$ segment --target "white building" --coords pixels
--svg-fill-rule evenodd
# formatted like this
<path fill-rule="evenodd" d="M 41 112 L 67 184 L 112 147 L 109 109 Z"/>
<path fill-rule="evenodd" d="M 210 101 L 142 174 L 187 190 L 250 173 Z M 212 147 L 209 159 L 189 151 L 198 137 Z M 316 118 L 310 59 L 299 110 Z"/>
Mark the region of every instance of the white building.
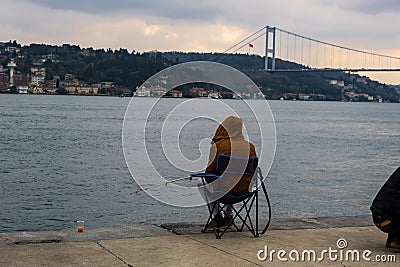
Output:
<path fill-rule="evenodd" d="M 67 80 L 73 80 L 75 78 L 74 74 L 66 73 L 64 79 Z"/>
<path fill-rule="evenodd" d="M 45 76 L 41 75 L 32 75 L 31 78 L 31 82 L 33 85 L 37 85 L 37 86 L 41 84 L 44 84 L 45 80 Z"/>
<path fill-rule="evenodd" d="M 167 92 L 167 89 L 162 87 L 158 85 L 159 86 L 154 86 L 150 88 L 149 88 L 151 92 L 151 96 L 156 97 L 160 97 L 164 96 Z"/>
<path fill-rule="evenodd" d="M 43 84 L 44 84 L 45 80 L 46 72 L 46 68 L 42 67 L 34 67 L 32 68 L 31 69 L 31 82 L 32 84 L 37 86 Z"/>
<path fill-rule="evenodd" d="M 12 53 L 14 52 L 18 53 L 20 52 L 20 48 L 11 46 L 9 46 L 5 48 L 5 51 L 8 52 Z"/>
<path fill-rule="evenodd" d="M 146 88 L 144 86 L 137 88 L 138 89 L 134 92 L 134 96 L 141 97 L 150 97 L 151 95 L 151 90 L 150 88 Z"/>
<path fill-rule="evenodd" d="M 18 86 L 17 88 L 17 92 L 20 94 L 28 94 L 28 86 Z"/>

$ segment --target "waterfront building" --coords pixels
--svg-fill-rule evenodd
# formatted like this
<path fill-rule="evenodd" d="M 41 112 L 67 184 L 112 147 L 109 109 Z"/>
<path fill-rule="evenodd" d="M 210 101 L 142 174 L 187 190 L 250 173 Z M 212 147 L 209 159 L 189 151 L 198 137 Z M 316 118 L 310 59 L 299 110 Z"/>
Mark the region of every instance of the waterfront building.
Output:
<path fill-rule="evenodd" d="M 45 86 L 43 89 L 44 93 L 47 94 L 57 94 L 57 92 L 58 88 L 49 86 Z"/>
<path fill-rule="evenodd" d="M 167 89 L 164 88 L 158 85 L 156 86 L 147 87 L 143 86 L 137 87 L 135 93 L 134 91 L 134 96 L 139 97 L 162 97 L 167 94 Z"/>
<path fill-rule="evenodd" d="M 44 92 L 42 87 L 40 86 L 35 85 L 31 87 L 28 91 L 28 93 L 37 94 L 43 94 Z"/>
<path fill-rule="evenodd" d="M 91 85 L 79 84 L 81 85 L 69 85 L 64 87 L 68 94 L 87 95 L 97 95 L 99 90 L 99 88 Z"/>
<path fill-rule="evenodd" d="M 170 93 L 173 98 L 182 98 L 182 96 L 183 96 L 181 91 L 177 90 L 171 90 Z"/>
<path fill-rule="evenodd" d="M 17 86 L 17 92 L 20 94 L 28 94 L 28 86 L 24 85 L 25 86 L 20 85 L 22 86 Z"/>
<path fill-rule="evenodd" d="M 139 97 L 150 97 L 151 95 L 151 89 L 149 88 L 147 88 L 143 86 L 142 86 L 138 88 L 137 89 L 134 93 L 134 96 Z"/>
<path fill-rule="evenodd" d="M 202 88 L 195 87 L 190 89 L 190 93 L 192 97 L 207 97 L 208 95 L 206 91 Z"/>
<path fill-rule="evenodd" d="M 158 85 L 156 86 L 154 86 L 149 88 L 150 90 L 150 95 L 154 97 L 160 97 L 164 96 L 167 92 L 167 89 L 164 88 Z"/>

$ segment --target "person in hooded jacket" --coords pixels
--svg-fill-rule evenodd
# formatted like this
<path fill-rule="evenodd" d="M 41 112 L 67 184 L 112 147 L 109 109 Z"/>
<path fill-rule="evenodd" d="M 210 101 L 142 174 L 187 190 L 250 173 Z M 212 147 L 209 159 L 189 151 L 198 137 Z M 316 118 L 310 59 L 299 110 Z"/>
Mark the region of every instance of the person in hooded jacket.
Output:
<path fill-rule="evenodd" d="M 388 234 L 386 245 L 387 248 L 393 248 L 400 249 L 400 166 L 389 178 L 381 188 L 373 201 L 371 208 L 374 223 L 379 229 Z"/>
<path fill-rule="evenodd" d="M 205 173 L 220 175 L 217 171 L 217 155 L 222 154 L 244 158 L 249 158 L 256 157 L 256 151 L 253 144 L 245 140 L 242 132 L 243 124 L 242 119 L 234 116 L 229 116 L 219 125 L 212 140 L 212 144 L 210 149 L 208 165 L 205 171 Z M 223 178 L 228 180 L 231 185 L 227 185 L 231 188 L 230 192 L 234 194 L 243 194 L 249 192 L 249 186 L 252 179 L 252 175 L 231 175 L 231 180 L 228 174 Z M 214 220 L 218 221 L 219 225 L 224 225 L 228 223 L 233 215 L 232 207 L 228 205 L 225 211 L 229 218 L 225 218 L 221 213 L 219 215 L 214 208 Z M 203 186 L 203 182 L 201 178 L 197 182 L 198 186 Z M 203 190 L 202 194 L 207 193 L 207 191 Z M 213 203 L 209 203 L 210 205 L 214 205 Z M 207 198 L 202 195 L 206 200 Z"/>

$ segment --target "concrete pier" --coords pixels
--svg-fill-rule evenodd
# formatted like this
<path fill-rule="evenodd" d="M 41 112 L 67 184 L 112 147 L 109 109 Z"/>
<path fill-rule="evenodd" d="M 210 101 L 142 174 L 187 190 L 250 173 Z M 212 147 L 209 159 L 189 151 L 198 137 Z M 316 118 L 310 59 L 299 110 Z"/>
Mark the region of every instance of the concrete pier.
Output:
<path fill-rule="evenodd" d="M 369 216 L 354 217 L 316 218 L 273 220 L 270 229 L 265 235 L 255 238 L 248 232 L 228 232 L 220 240 L 216 240 L 213 232 L 201 233 L 202 223 L 189 223 L 165 224 L 161 226 L 147 225 L 86 229 L 82 234 L 73 229 L 61 231 L 0 233 L 0 266 L 398 266 L 400 259 L 400 251 L 385 248 L 386 235 L 373 226 Z"/>

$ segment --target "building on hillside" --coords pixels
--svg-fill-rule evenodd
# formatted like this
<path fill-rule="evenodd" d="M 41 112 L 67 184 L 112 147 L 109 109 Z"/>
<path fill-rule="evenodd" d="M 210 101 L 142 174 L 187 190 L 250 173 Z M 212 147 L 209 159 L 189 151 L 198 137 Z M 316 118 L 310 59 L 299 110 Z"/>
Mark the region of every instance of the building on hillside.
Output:
<path fill-rule="evenodd" d="M 143 86 L 137 87 L 135 93 L 134 91 L 134 96 L 141 97 L 162 97 L 166 95 L 167 91 L 168 90 L 158 85 L 156 86 L 147 87 Z"/>
<path fill-rule="evenodd" d="M 104 81 L 106 82 L 97 83 L 92 85 L 95 86 L 99 88 L 99 92 L 106 95 L 117 95 L 118 93 L 115 86 L 113 82 L 109 81 Z"/>
<path fill-rule="evenodd" d="M 20 53 L 20 48 L 12 46 L 7 46 L 7 48 L 6 46 L 4 50 L 7 52 L 12 53 L 16 52 L 15 53 L 17 54 Z"/>
<path fill-rule="evenodd" d="M 45 80 L 45 76 L 38 74 L 40 75 L 34 74 L 36 75 L 32 75 L 31 78 L 31 82 L 32 84 L 37 86 L 43 84 L 44 84 Z"/>
<path fill-rule="evenodd" d="M 45 83 L 46 72 L 46 68 L 44 67 L 32 67 L 31 70 L 31 84 L 37 86 L 41 85 Z"/>
<path fill-rule="evenodd" d="M 190 89 L 190 95 L 193 97 L 207 97 L 208 95 L 206 91 L 202 88 L 195 87 Z"/>
<path fill-rule="evenodd" d="M 170 90 L 166 95 L 166 96 L 174 98 L 182 98 L 183 96 L 182 92 L 178 90 Z"/>
<path fill-rule="evenodd" d="M 78 86 L 82 83 L 72 74 L 65 74 L 65 76 L 64 81 L 60 81 L 60 87 L 61 85 L 65 87 L 66 86 Z"/>
<path fill-rule="evenodd" d="M 35 94 L 44 94 L 43 88 L 40 86 L 35 85 L 33 86 L 32 87 L 28 89 L 28 93 Z"/>
<path fill-rule="evenodd" d="M 66 81 L 70 80 L 71 81 L 75 79 L 75 75 L 74 74 L 66 73 L 64 77 L 65 82 Z"/>
<path fill-rule="evenodd" d="M 44 86 L 43 89 L 44 93 L 47 94 L 57 94 L 57 92 L 59 88 L 48 86 Z"/>
<path fill-rule="evenodd" d="M 344 87 L 345 86 L 345 82 L 342 80 L 330 80 L 329 83 L 331 85 L 335 85 L 340 87 Z"/>
<path fill-rule="evenodd" d="M 59 62 L 58 57 L 58 55 L 54 54 L 48 54 L 46 55 L 42 55 L 42 60 L 44 60 L 44 62 L 47 61 L 51 61 L 53 63 L 57 63 Z"/>
<path fill-rule="evenodd" d="M 60 84 L 60 76 L 55 76 L 57 75 L 53 76 L 53 79 L 46 82 L 46 83 L 49 87 L 58 88 L 59 88 Z"/>
<path fill-rule="evenodd" d="M 101 88 L 106 89 L 114 89 L 115 87 L 114 83 L 109 81 L 105 81 L 107 82 L 101 82 Z"/>
<path fill-rule="evenodd" d="M 222 98 L 221 94 L 218 92 L 211 92 L 208 94 L 208 98 L 212 98 L 217 99 Z"/>
<path fill-rule="evenodd" d="M 16 88 L 18 93 L 21 94 L 28 94 L 28 86 L 24 85 L 26 86 L 17 86 L 17 88 Z"/>
<path fill-rule="evenodd" d="M 295 93 L 284 93 L 283 95 L 283 99 L 286 100 L 296 100 L 297 94 Z"/>
<path fill-rule="evenodd" d="M 138 87 L 134 93 L 134 96 L 137 97 L 150 97 L 151 95 L 151 89 L 149 88 L 147 88 L 143 86 L 139 87 Z"/>
<path fill-rule="evenodd" d="M 83 95 L 97 95 L 99 90 L 99 88 L 91 85 L 87 85 L 82 84 L 78 85 L 69 85 L 64 87 L 68 94 Z"/>
<path fill-rule="evenodd" d="M 154 86 L 150 87 L 151 93 L 150 93 L 152 97 L 160 97 L 164 96 L 167 92 L 167 89 L 162 87 L 158 85 L 156 86 Z"/>
<path fill-rule="evenodd" d="M 321 101 L 326 100 L 326 96 L 322 94 L 307 94 L 299 93 L 297 96 L 298 100 L 312 100 Z"/>
<path fill-rule="evenodd" d="M 374 101 L 374 97 L 369 95 L 370 94 L 362 93 L 357 93 L 353 91 L 348 91 L 344 93 L 345 98 L 350 101 Z M 376 100 L 379 101 L 379 99 Z"/>
<path fill-rule="evenodd" d="M 230 91 L 228 92 L 220 92 L 220 95 L 222 99 L 232 99 L 236 98 L 238 99 L 242 99 L 243 96 L 239 94 L 234 93 Z"/>
<path fill-rule="evenodd" d="M 365 84 L 368 84 L 368 78 L 366 77 L 358 77 L 356 80 L 357 82 Z"/>
<path fill-rule="evenodd" d="M 132 93 L 131 89 L 127 88 L 120 88 L 120 97 L 131 97 L 132 95 Z"/>

